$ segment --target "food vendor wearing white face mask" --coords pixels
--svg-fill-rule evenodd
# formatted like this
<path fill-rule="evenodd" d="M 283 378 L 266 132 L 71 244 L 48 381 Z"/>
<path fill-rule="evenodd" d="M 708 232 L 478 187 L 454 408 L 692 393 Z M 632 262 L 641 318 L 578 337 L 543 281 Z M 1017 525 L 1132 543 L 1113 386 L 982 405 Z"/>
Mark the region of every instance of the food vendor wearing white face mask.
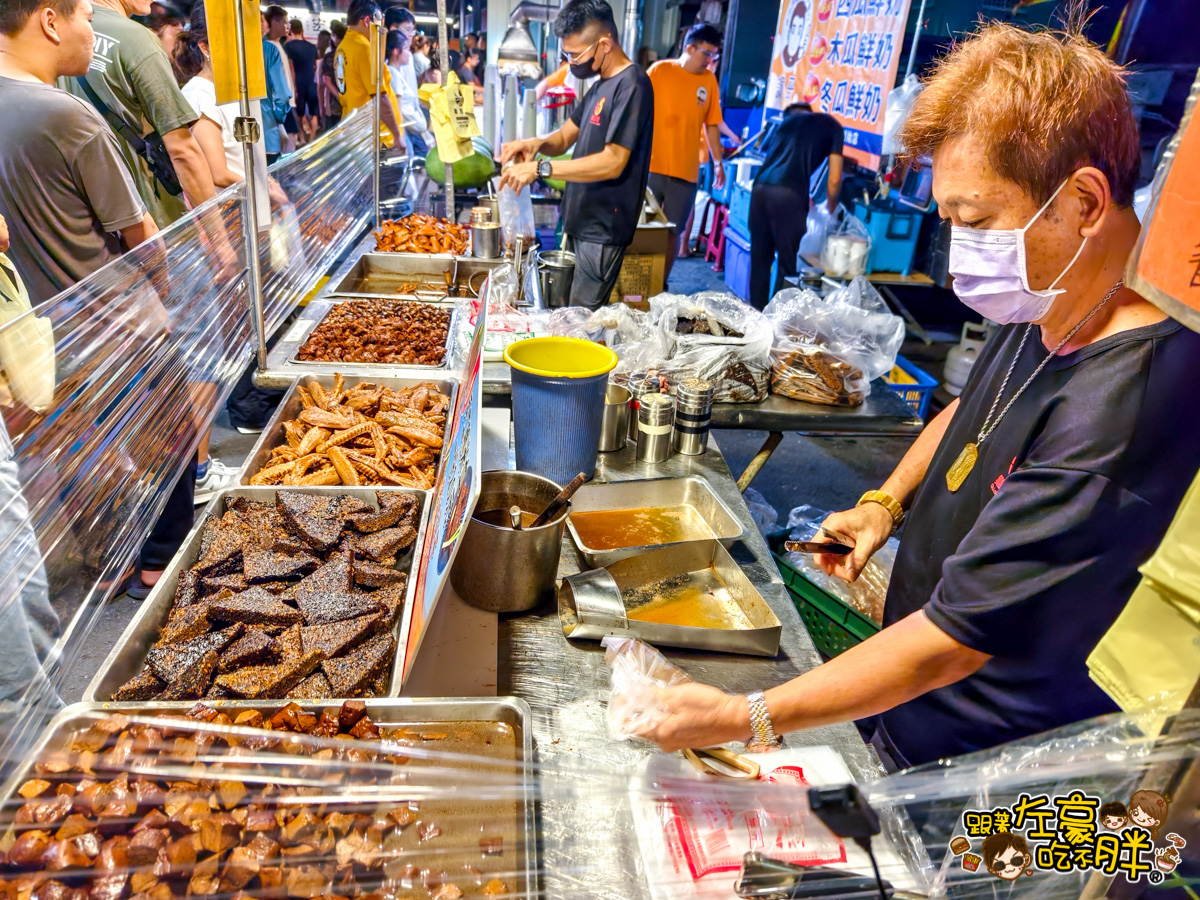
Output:
<path fill-rule="evenodd" d="M 1200 464 L 1200 421 L 1194 398 L 1200 379 L 1200 336 L 1188 331 L 1121 283 L 1140 228 L 1130 203 L 1139 165 L 1138 136 L 1121 70 L 1080 37 L 992 25 L 958 46 L 935 70 L 903 130 L 902 143 L 911 157 L 932 156 L 933 194 L 952 229 L 950 264 L 957 296 L 977 313 L 1001 324 L 976 362 L 962 395 L 928 425 L 889 478 L 852 509 L 830 515 L 824 527 L 856 547 L 849 557 L 817 556 L 824 569 L 852 581 L 898 526 L 905 521 L 879 634 L 786 684 L 742 697 L 697 683 L 662 691 L 665 717 L 647 736 L 669 750 L 756 739 L 852 719 L 892 765 L 902 767 L 982 749 L 1117 709 L 1088 676 L 1086 657 L 1120 612 L 1139 580 L 1137 569 L 1156 547 Z"/>

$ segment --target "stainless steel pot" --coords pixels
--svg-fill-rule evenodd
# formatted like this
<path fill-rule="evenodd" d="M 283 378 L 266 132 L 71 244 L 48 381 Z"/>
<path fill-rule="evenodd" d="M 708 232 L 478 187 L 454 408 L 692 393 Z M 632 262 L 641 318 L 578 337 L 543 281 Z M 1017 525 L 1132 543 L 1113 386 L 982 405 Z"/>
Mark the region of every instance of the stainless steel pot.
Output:
<path fill-rule="evenodd" d="M 610 452 L 623 449 L 626 443 L 631 393 L 627 388 L 611 383 L 607 386 L 598 452 Z"/>
<path fill-rule="evenodd" d="M 538 253 L 538 275 L 544 307 L 551 309 L 565 307 L 569 305 L 575 265 L 575 254 L 568 251 L 554 250 Z"/>
<path fill-rule="evenodd" d="M 500 226 L 493 222 L 484 222 L 480 223 L 473 223 L 471 227 L 472 241 L 472 253 L 475 258 L 493 259 L 501 256 L 501 233 Z"/>
<path fill-rule="evenodd" d="M 496 612 L 521 612 L 553 599 L 563 533 L 570 507 L 569 502 L 554 520 L 544 526 L 515 530 L 508 524 L 510 507 L 517 506 L 522 510 L 526 527 L 561 490 L 561 486 L 546 478 L 528 472 L 497 470 L 482 473 L 481 491 L 450 575 L 455 591 L 469 604 L 480 609 Z"/>

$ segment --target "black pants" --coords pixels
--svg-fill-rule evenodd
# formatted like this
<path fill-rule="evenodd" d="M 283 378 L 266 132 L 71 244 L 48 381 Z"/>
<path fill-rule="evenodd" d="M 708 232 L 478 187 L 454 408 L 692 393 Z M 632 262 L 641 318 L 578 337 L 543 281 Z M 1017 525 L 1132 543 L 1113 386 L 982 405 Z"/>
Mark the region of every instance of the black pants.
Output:
<path fill-rule="evenodd" d="M 193 457 L 174 487 L 161 514 L 148 538 L 143 545 L 141 555 L 141 569 L 149 571 L 160 571 L 165 569 L 189 533 L 194 519 L 194 491 L 197 468 L 197 458 Z"/>
<path fill-rule="evenodd" d="M 771 269 L 777 252 L 779 257 L 777 289 L 783 285 L 783 277 L 797 275 L 796 257 L 801 239 L 805 233 L 809 202 L 807 194 L 785 186 L 755 183 L 752 191 L 749 215 L 751 246 L 750 303 L 761 311 L 770 300 Z"/>

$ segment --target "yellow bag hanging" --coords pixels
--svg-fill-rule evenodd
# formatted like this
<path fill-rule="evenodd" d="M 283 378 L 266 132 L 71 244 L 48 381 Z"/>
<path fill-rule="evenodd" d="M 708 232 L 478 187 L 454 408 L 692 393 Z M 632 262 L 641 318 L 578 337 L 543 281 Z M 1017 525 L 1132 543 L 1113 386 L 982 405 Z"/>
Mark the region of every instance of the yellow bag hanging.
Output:
<path fill-rule="evenodd" d="M 46 318 L 32 315 L 32 306 L 23 284 L 9 276 L 8 271 L 15 273 L 16 269 L 6 255 L 0 253 L 0 364 L 3 368 L 13 395 L 19 401 L 37 412 L 43 412 L 53 404 L 56 377 L 55 362 L 55 342 L 52 323 Z"/>
<path fill-rule="evenodd" d="M 419 97 L 429 105 L 431 125 L 437 144 L 439 156 L 446 163 L 453 163 L 472 155 L 475 151 L 470 139 L 472 133 L 477 135 L 481 133 L 475 123 L 472 104 L 469 114 L 463 111 L 462 87 L 452 71 L 447 78 L 453 80 L 448 86 L 427 84 L 419 88 Z M 458 95 L 460 111 L 455 112 L 450 99 Z M 465 123 L 467 133 L 465 137 L 459 134 Z"/>

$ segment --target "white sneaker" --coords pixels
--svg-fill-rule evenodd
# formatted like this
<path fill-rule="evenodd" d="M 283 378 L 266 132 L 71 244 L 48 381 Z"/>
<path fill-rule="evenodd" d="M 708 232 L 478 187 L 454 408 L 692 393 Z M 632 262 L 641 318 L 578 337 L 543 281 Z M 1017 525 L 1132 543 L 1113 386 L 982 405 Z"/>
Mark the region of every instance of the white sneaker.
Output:
<path fill-rule="evenodd" d="M 216 492 L 233 485 L 237 477 L 239 470 L 225 465 L 219 460 L 215 458 L 210 458 L 207 473 L 203 479 L 197 479 L 195 483 L 194 500 L 194 505 L 201 505 L 209 501 Z"/>

